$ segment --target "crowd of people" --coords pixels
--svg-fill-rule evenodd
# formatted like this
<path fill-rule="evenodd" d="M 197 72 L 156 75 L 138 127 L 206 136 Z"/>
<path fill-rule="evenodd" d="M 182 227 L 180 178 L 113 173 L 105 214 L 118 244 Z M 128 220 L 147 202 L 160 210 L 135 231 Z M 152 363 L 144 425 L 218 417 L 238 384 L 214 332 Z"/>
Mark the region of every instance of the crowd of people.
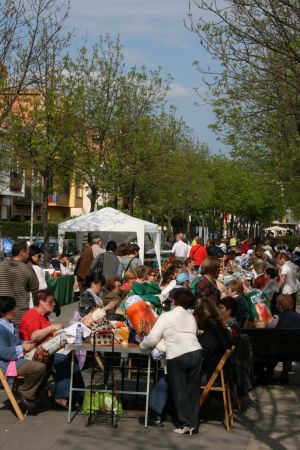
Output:
<path fill-rule="evenodd" d="M 102 308 L 109 320 L 121 320 L 128 324 L 130 330 L 129 341 L 140 345 L 141 351 L 151 350 L 155 359 L 160 359 L 166 370 L 151 391 L 149 425 L 162 426 L 166 411 L 170 411 L 177 434 L 193 434 L 199 431 L 199 404 L 200 386 L 207 382 L 225 351 L 243 340 L 241 330 L 246 327 L 262 325 L 262 317 L 253 315 L 253 295 L 260 299 L 268 313 L 264 326 L 281 328 L 300 328 L 300 316 L 296 311 L 298 283 L 298 247 L 294 252 L 283 244 L 279 245 L 271 233 L 264 239 L 249 239 L 239 242 L 235 236 L 223 241 L 209 241 L 205 244 L 197 234 L 190 245 L 184 241 L 182 234 L 177 234 L 170 259 L 164 262 L 161 275 L 157 268 L 144 266 L 139 256 L 139 247 L 134 243 L 117 245 L 114 241 L 107 242 L 105 247 L 102 237 L 95 233 L 92 240 L 85 246 L 75 262 L 75 286 L 79 288 L 78 319 L 82 320 L 96 308 Z M 12 259 L 0 263 L 0 366 L 5 374 L 14 362 L 16 375 L 24 376 L 24 382 L 19 388 L 21 400 L 32 414 L 36 412 L 36 397 L 42 393 L 50 404 L 58 408 L 67 408 L 70 373 L 70 356 L 58 352 L 47 365 L 41 362 L 25 360 L 26 353 L 61 329 L 61 324 L 51 323 L 49 317 L 55 307 L 55 299 L 47 287 L 42 269 L 39 265 L 41 254 L 39 248 L 22 241 L 13 243 Z M 155 319 L 147 333 L 133 326 L 126 314 L 128 300 L 137 298 L 146 303 L 154 314 Z M 250 374 L 253 369 L 250 348 L 243 342 L 243 358 L 237 357 L 235 363 L 243 365 L 243 379 L 235 379 L 242 396 L 247 395 L 251 385 Z M 67 262 L 62 255 L 52 259 L 53 268 L 62 272 Z M 78 364 L 75 368 L 77 386 L 84 386 Z M 55 383 L 52 393 L 47 387 L 47 380 L 52 373 Z M 288 367 L 284 367 L 281 380 L 288 378 Z"/>

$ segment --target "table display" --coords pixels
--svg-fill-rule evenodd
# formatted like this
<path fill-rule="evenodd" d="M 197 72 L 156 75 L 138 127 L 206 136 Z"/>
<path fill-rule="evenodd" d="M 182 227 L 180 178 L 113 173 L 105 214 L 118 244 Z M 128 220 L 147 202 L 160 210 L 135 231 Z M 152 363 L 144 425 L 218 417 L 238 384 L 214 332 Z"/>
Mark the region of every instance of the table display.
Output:
<path fill-rule="evenodd" d="M 95 345 L 94 347 L 92 343 L 83 343 L 81 344 L 67 344 L 66 349 L 72 351 L 72 356 L 70 380 L 69 407 L 68 405 L 68 423 L 72 422 L 71 421 L 71 414 L 72 400 L 73 392 L 79 392 L 77 391 L 85 392 L 90 390 L 90 388 L 73 388 L 73 378 L 75 355 L 75 351 L 82 351 L 93 352 L 95 347 L 95 351 L 100 353 L 109 352 L 117 353 L 128 356 L 129 354 L 148 355 L 147 374 L 146 391 L 131 391 L 123 389 L 117 392 L 120 394 L 139 395 L 146 396 L 145 421 L 145 427 L 149 426 L 148 425 L 148 416 L 149 400 L 150 386 L 151 364 L 151 354 L 148 352 L 142 352 L 137 344 L 131 344 L 121 345 L 115 344 L 114 346 L 110 345 Z M 113 394 L 113 390 L 101 389 L 97 390 L 98 393 L 104 392 Z"/>

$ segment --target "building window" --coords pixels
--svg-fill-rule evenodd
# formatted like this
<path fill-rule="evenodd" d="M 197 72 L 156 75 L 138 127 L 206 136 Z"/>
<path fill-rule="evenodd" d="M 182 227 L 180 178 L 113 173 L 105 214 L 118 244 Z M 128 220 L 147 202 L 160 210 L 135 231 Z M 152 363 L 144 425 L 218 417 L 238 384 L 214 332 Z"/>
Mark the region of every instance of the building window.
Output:
<path fill-rule="evenodd" d="M 76 197 L 78 198 L 82 198 L 83 196 L 83 190 L 82 186 L 76 186 Z"/>
<path fill-rule="evenodd" d="M 10 172 L 10 191 L 13 192 L 22 192 L 23 179 L 23 175 L 17 172 Z"/>
<path fill-rule="evenodd" d="M 7 220 L 8 218 L 8 207 L 6 206 L 1 206 L 0 213 L 0 219 L 3 220 Z"/>

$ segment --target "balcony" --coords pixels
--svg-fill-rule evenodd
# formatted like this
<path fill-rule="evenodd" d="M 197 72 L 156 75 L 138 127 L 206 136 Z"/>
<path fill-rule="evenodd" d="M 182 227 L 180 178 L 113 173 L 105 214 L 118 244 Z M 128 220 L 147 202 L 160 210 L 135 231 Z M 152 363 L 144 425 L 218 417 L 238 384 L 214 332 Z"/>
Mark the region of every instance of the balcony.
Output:
<path fill-rule="evenodd" d="M 23 196 L 16 196 L 15 199 L 15 204 L 18 205 L 31 205 L 32 193 L 31 187 L 25 187 L 25 195 Z M 34 192 L 33 195 L 34 204 L 37 205 L 38 205 L 42 204 L 42 194 L 39 192 Z"/>
<path fill-rule="evenodd" d="M 48 204 L 49 206 L 66 207 L 70 207 L 70 201 L 69 194 L 57 193 L 59 194 L 52 194 L 48 195 Z"/>

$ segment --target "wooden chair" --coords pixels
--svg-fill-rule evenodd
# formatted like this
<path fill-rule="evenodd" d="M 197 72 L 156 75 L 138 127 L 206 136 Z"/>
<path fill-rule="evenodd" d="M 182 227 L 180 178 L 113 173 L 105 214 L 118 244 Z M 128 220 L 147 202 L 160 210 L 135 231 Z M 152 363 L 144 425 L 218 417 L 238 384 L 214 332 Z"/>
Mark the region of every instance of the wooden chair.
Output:
<path fill-rule="evenodd" d="M 1 368 L 0 369 L 0 380 L 3 386 L 9 400 L 17 416 L 20 421 L 24 421 L 25 416 L 24 415 L 21 410 L 10 387 L 8 382 Z"/>
<path fill-rule="evenodd" d="M 231 349 L 226 350 L 226 351 L 220 360 L 215 370 L 206 385 L 201 387 L 203 390 L 200 396 L 200 408 L 202 408 L 210 391 L 222 392 L 223 396 L 224 409 L 225 413 L 225 422 L 226 432 L 230 431 L 230 427 L 233 427 L 234 422 L 231 401 L 230 388 L 229 384 L 229 380 L 225 381 L 224 369 L 225 363 L 229 360 L 233 353 L 235 349 L 234 345 Z M 215 383 L 217 380 L 221 382 L 219 386 L 215 386 Z"/>

